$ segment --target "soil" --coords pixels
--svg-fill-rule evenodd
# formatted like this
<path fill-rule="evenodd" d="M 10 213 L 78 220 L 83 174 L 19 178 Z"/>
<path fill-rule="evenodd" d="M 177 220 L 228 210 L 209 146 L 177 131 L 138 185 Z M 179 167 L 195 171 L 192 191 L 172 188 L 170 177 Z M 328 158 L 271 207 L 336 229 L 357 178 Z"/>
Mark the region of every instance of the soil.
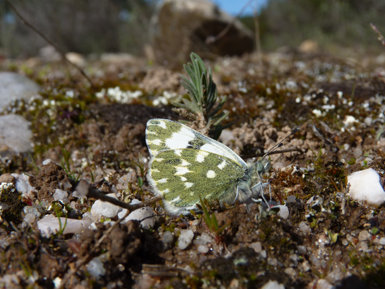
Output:
<path fill-rule="evenodd" d="M 207 214 L 198 212 L 188 216 L 171 216 L 166 213 L 160 200 L 149 204 L 158 215 L 154 226 L 144 229 L 137 220 L 117 224 L 118 216 L 94 221 L 89 229 L 75 234 L 56 233 L 47 238 L 39 232 L 37 221 L 48 214 L 81 220 L 88 213 L 99 195 L 89 193 L 90 187 L 102 194 L 115 193 L 120 201 L 127 204 L 132 200 L 148 201 L 154 197 L 146 178 L 149 156 L 145 141 L 145 125 L 150 118 L 164 118 L 187 121 L 188 125 L 194 126 L 194 115 L 185 113 L 171 104 L 186 93 L 178 80 L 182 71 L 172 71 L 162 67 L 149 67 L 138 61 L 130 67 L 91 61 L 84 67 L 94 82 L 93 88 L 75 71 L 61 63 L 42 63 L 38 61 L 2 61 L 1 68 L 26 74 L 41 85 L 41 98 L 28 103 L 18 101 L 9 109 L 29 119 L 34 135 L 34 153 L 8 156 L 0 165 L 1 182 L 16 183 L 10 173 L 23 173 L 29 176 L 30 183 L 35 189 L 31 195 L 0 201 L 12 205 L 1 215 L 0 238 L 1 257 L 0 272 L 0 286 L 19 288 L 260 288 L 270 280 L 291 288 L 385 288 L 385 205 L 377 207 L 351 200 L 345 178 L 351 173 L 371 166 L 384 177 L 385 69 L 378 56 L 357 55 L 353 58 L 340 58 L 326 54 L 304 54 L 297 52 L 279 52 L 262 55 L 252 54 L 237 58 L 220 58 L 207 63 L 212 69 L 219 95 L 228 97 L 223 108 L 230 113 L 220 140 L 248 161 L 254 161 L 298 126 L 298 131 L 279 147 L 282 153 L 269 155 L 273 168 L 263 177 L 270 185 L 272 202 L 288 207 L 289 217 L 284 217 L 276 210 L 268 210 L 262 203 L 236 204 L 222 207 L 209 205 Z M 130 97 L 124 102 L 107 92 L 96 98 L 100 90 L 117 87 L 124 92 L 141 91 L 140 97 Z M 185 249 L 180 249 L 178 236 L 185 230 L 191 230 L 195 237 Z M 33 222 L 25 222 L 26 208 L 36 207 L 41 215 Z M 56 189 L 68 191 L 68 203 L 55 201 L 53 195 Z M 89 267 L 100 261 L 104 270 L 99 276 L 91 275 Z M 83 190 L 87 198 L 75 197 Z M 207 220 L 216 220 L 217 226 Z"/>

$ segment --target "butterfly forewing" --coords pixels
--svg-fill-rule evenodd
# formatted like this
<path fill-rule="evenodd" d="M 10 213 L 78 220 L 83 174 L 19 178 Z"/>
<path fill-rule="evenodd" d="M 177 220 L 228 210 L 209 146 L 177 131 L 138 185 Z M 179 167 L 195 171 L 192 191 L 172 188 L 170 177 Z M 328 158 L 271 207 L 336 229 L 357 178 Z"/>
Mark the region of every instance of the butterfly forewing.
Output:
<path fill-rule="evenodd" d="M 184 148 L 182 149 L 164 149 L 160 151 L 152 158 L 150 166 L 149 179 L 150 183 L 158 194 L 163 197 L 167 209 L 171 214 L 187 213 L 188 210 L 195 209 L 197 204 L 202 197 L 209 201 L 216 200 L 223 202 L 233 202 L 235 198 L 237 182 L 245 174 L 244 168 L 232 160 L 226 157 L 204 151 L 191 148 Z"/>
<path fill-rule="evenodd" d="M 203 135 L 192 129 L 180 123 L 165 119 L 152 119 L 147 122 L 146 135 L 146 141 L 151 155 L 154 156 L 163 150 L 190 148 L 216 154 L 230 159 L 242 167 L 247 168 L 247 164 L 235 153 L 229 148 L 221 143 Z"/>

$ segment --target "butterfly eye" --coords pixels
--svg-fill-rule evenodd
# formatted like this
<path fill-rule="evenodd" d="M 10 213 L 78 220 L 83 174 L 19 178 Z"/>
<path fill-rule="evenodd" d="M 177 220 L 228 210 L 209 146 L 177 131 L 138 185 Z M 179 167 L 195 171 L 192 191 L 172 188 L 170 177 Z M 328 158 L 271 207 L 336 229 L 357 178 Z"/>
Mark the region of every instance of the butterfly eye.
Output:
<path fill-rule="evenodd" d="M 271 165 L 270 161 L 265 158 L 263 158 L 263 159 L 257 162 L 257 170 L 258 174 L 263 174 L 268 171 L 271 167 Z"/>

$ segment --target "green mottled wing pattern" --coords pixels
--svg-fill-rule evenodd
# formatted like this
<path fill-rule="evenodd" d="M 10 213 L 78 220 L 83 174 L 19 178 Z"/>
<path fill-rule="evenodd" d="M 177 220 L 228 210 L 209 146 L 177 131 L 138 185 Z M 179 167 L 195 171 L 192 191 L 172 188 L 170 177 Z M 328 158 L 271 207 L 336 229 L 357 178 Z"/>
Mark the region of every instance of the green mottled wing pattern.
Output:
<path fill-rule="evenodd" d="M 243 176 L 245 172 L 240 166 L 233 161 L 224 157 L 211 153 L 206 155 L 203 162 L 195 161 L 202 152 L 198 150 L 187 148 L 188 149 L 170 150 L 165 150 L 159 153 L 152 159 L 149 177 L 151 185 L 155 188 L 157 193 L 162 196 L 167 210 L 173 214 L 188 213 L 189 210 L 196 209 L 196 205 L 202 197 L 210 201 L 219 200 L 222 202 L 234 202 L 236 193 L 237 180 Z"/>
<path fill-rule="evenodd" d="M 186 214 L 192 209 L 196 209 L 196 205 L 203 197 L 209 201 L 217 200 L 231 203 L 235 200 L 239 179 L 243 181 L 248 168 L 246 163 L 228 147 L 212 139 L 207 137 L 180 123 L 164 119 L 152 119 L 147 122 L 146 135 L 146 141 L 151 157 L 148 178 L 149 182 L 156 194 L 162 196 L 166 210 L 172 214 Z"/>

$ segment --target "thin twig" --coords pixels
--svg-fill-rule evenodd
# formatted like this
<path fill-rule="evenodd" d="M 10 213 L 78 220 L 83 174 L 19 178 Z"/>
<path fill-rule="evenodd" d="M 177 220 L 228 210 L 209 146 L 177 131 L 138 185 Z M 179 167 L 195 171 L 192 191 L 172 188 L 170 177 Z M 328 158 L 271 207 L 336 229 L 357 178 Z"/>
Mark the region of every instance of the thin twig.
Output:
<path fill-rule="evenodd" d="M 217 41 L 226 35 L 226 34 L 234 24 L 237 19 L 244 11 L 251 3 L 254 0 L 249 0 L 241 9 L 238 13 L 233 19 L 220 33 L 215 36 L 209 37 L 206 40 L 206 44 L 211 44 Z"/>
<path fill-rule="evenodd" d="M 55 48 L 55 49 L 67 63 L 71 65 L 77 69 L 84 78 L 88 81 L 92 88 L 95 86 L 90 78 L 81 67 L 76 64 L 72 62 L 66 57 L 65 52 L 61 49 L 46 36 L 34 26 L 24 18 L 21 14 L 11 2 L 10 0 L 6 0 L 6 1 L 11 8 L 23 23 L 25 25 L 35 32 L 37 34 L 49 44 Z"/>
<path fill-rule="evenodd" d="M 377 33 L 377 38 L 381 43 L 384 47 L 385 45 L 385 39 L 383 35 L 374 24 L 370 23 L 370 25 L 373 31 Z"/>
<path fill-rule="evenodd" d="M 257 157 L 260 157 L 265 155 L 282 154 L 280 153 L 296 152 L 303 153 L 303 151 L 301 149 L 297 148 L 287 148 L 289 149 L 276 150 L 266 153 L 262 153 L 254 155 Z"/>
<path fill-rule="evenodd" d="M 93 186 L 90 186 L 87 195 L 87 197 L 91 197 L 97 199 L 114 204 L 115 205 L 129 210 L 133 210 L 146 206 L 155 202 L 161 199 L 161 197 L 155 197 L 151 199 L 138 204 L 133 205 L 128 203 L 123 202 L 119 200 L 109 196 L 105 193 L 99 190 Z"/>

